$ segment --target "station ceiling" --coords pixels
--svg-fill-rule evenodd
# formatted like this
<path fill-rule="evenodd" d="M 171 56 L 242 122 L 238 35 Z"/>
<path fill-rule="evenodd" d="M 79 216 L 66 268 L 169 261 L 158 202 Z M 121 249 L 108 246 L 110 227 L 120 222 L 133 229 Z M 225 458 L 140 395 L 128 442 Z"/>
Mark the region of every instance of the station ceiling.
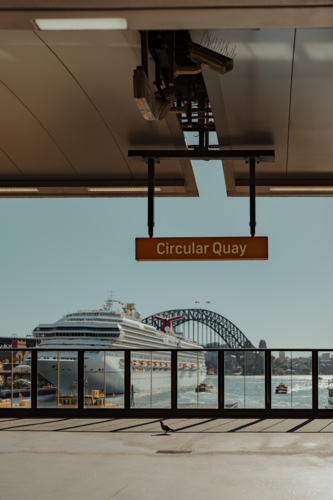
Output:
<path fill-rule="evenodd" d="M 222 76 L 203 67 L 203 76 L 212 109 L 219 146 L 223 149 L 275 149 L 275 163 L 259 164 L 257 168 L 257 196 L 333 196 L 333 99 L 332 95 L 333 61 L 333 2 L 312 0 L 155 0 L 153 8 L 150 0 L 75 0 L 31 0 L 28 8 L 23 0 L 0 1 L 0 53 L 1 71 L 0 98 L 2 106 L 0 117 L 0 196 L 146 196 L 147 170 L 145 163 L 128 161 L 127 151 L 141 149 L 186 150 L 186 144 L 177 115 L 169 114 L 165 120 L 149 122 L 143 119 L 133 99 L 133 70 L 141 63 L 139 30 L 188 30 L 193 41 L 200 44 L 205 29 L 213 39 L 224 41 L 235 47 L 234 69 Z M 191 162 L 187 160 L 173 160 L 156 165 L 156 196 L 199 196 Z M 35 18 L 117 17 L 126 18 L 129 30 L 124 31 L 38 31 L 34 23 Z M 228 196 L 247 196 L 249 191 L 248 167 L 244 162 L 224 161 L 223 166 Z M 13 186 L 35 188 L 39 190 L 22 193 L 10 191 Z M 102 187 L 116 189 L 112 191 L 90 191 Z"/>

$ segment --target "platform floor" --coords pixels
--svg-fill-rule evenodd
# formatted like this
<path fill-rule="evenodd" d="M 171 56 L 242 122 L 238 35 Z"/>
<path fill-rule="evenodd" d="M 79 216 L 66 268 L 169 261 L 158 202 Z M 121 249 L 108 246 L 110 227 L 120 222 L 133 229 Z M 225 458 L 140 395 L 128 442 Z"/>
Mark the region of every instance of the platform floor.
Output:
<path fill-rule="evenodd" d="M 161 431 L 159 421 L 151 419 L 66 419 L 62 418 L 46 419 L 20 419 L 0 418 L 0 490 L 1 500 L 16 500 L 20 498 L 39 500 L 82 500 L 86 499 L 147 500 L 207 499 L 212 500 L 264 500 L 333 499 L 332 475 L 333 459 L 333 419 L 322 420 L 194 419 L 164 420 L 175 432 L 165 436 Z"/>

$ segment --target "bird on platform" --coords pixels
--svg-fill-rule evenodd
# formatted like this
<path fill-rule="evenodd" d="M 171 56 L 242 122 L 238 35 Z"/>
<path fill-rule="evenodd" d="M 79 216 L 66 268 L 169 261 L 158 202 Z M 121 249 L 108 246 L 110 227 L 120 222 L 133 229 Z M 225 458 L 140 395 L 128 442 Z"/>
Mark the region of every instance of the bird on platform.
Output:
<path fill-rule="evenodd" d="M 161 427 L 164 432 L 165 430 L 165 434 L 167 434 L 169 432 L 175 432 L 174 430 L 167 426 L 168 425 L 163 424 L 163 421 L 160 421 Z"/>

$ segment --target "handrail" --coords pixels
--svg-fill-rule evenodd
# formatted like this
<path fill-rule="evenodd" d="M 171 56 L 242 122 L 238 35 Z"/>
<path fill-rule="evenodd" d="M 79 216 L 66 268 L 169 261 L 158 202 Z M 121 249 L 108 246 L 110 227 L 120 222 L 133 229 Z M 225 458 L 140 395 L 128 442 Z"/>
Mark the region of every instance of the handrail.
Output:
<path fill-rule="evenodd" d="M 0 408 L 0 416 L 32 418 L 48 418 L 59 415 L 78 418 L 98 418 L 109 416 L 123 418 L 219 418 L 224 417 L 247 418 L 333 418 L 333 406 L 325 409 L 319 408 L 318 399 L 319 376 L 318 367 L 320 362 L 319 353 L 333 353 L 333 349 L 280 348 L 270 349 L 248 348 L 193 348 L 189 349 L 159 348 L 120 349 L 95 347 L 80 347 L 54 346 L 45 348 L 41 347 L 31 348 L 0 348 L 0 356 L 8 355 L 11 359 L 11 390 L 11 398 L 13 402 L 13 394 L 16 390 L 13 383 L 13 378 L 16 373 L 13 362 L 16 352 L 30 352 L 29 363 L 31 367 L 31 382 L 30 386 L 31 408 L 19 407 Z M 85 370 L 85 360 L 84 353 L 101 352 L 120 352 L 124 353 L 121 359 L 123 368 L 124 378 L 123 386 L 124 390 L 123 405 L 117 407 L 113 406 L 102 408 L 84 408 L 84 381 L 88 376 Z M 311 403 L 308 408 L 275 408 L 272 404 L 272 389 L 273 377 L 271 366 L 273 357 L 280 351 L 287 353 L 308 353 L 308 366 L 312 382 Z M 75 359 L 76 363 L 75 374 L 77 390 L 77 408 L 42 408 L 38 406 L 38 353 L 49 354 L 57 352 L 57 367 L 61 370 L 61 352 L 77 352 Z M 170 374 L 169 407 L 161 408 L 152 406 L 141 408 L 133 407 L 132 369 L 131 358 L 139 353 L 168 353 L 171 365 L 163 368 Z M 242 353 L 253 353 L 263 361 L 263 372 L 259 375 L 251 375 L 260 377 L 263 381 L 262 395 L 264 403 L 264 408 L 225 408 L 225 394 L 229 381 L 229 375 L 226 371 L 225 363 L 229 359 L 226 355 L 232 353 L 236 355 L 238 365 L 242 367 L 239 359 L 243 359 Z M 216 363 L 218 368 L 217 391 L 214 397 L 216 402 L 215 407 L 207 407 L 200 403 L 193 403 L 195 407 L 180 407 L 179 376 L 180 370 L 178 356 L 193 353 L 200 355 L 200 361 L 196 366 L 186 367 L 187 370 L 197 374 L 202 368 L 201 363 L 204 352 L 217 353 Z M 158 370 L 151 361 L 147 365 L 147 371 L 150 366 L 150 378 L 153 379 Z M 244 369 L 244 374 L 234 377 L 244 377 L 244 383 L 248 375 Z M 100 373 L 106 373 L 104 356 L 104 370 Z M 106 381 L 103 388 L 106 394 Z"/>

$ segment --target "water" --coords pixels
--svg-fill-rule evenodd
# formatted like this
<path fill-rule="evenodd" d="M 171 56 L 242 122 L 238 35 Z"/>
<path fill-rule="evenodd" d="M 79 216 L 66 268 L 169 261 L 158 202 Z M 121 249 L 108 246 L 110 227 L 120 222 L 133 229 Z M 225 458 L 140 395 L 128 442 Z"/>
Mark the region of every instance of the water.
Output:
<path fill-rule="evenodd" d="M 272 409 L 301 409 L 312 408 L 312 375 L 294 375 L 291 381 L 291 377 L 272 376 Z M 265 376 L 225 376 L 225 404 L 237 403 L 239 408 L 254 408 L 263 409 L 265 405 Z M 218 408 L 218 375 L 208 375 L 203 383 L 215 385 L 216 389 L 209 392 L 195 393 L 196 386 L 178 389 L 178 407 L 201 407 Z M 152 407 L 171 408 L 171 390 L 153 391 L 152 398 L 149 392 L 136 393 L 132 396 L 131 406 L 137 408 L 149 408 L 152 402 Z M 323 409 L 328 406 L 328 379 L 333 377 L 323 375 L 318 387 L 319 397 L 319 408 Z M 38 397 L 38 407 L 55 407 L 55 395 Z M 275 388 L 281 381 L 289 387 L 288 394 L 275 394 Z M 111 401 L 123 405 L 124 398 L 122 394 L 115 395 L 114 400 L 112 394 L 106 397 Z"/>

